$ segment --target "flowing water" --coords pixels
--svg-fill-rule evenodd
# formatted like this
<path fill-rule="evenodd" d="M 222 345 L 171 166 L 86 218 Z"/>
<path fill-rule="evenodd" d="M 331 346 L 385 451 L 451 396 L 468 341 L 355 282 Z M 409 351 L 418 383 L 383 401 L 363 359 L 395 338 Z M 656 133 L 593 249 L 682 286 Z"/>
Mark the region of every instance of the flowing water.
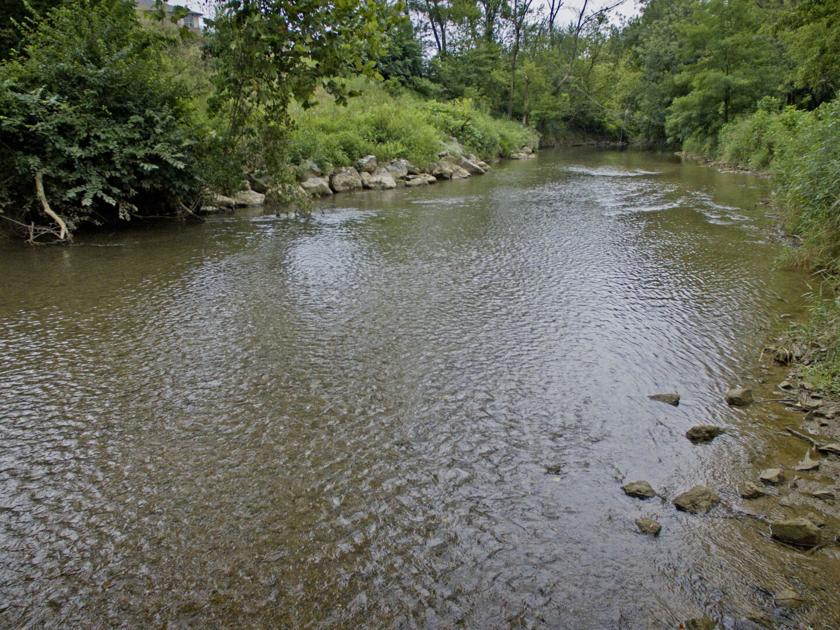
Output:
<path fill-rule="evenodd" d="M 780 315 L 800 312 L 803 277 L 772 265 L 782 248 L 772 240 L 765 181 L 649 154 L 568 150 L 544 152 L 537 160 L 502 165 L 484 177 L 410 190 L 335 196 L 310 218 L 241 213 L 213 218 L 201 226 L 169 226 L 81 237 L 68 248 L 0 247 L 0 626 L 423 627 L 665 628 L 706 613 L 733 627 L 757 612 L 782 625 L 840 623 L 837 557 L 829 550 L 806 555 L 769 541 L 763 523 L 734 518 L 725 505 L 699 517 L 675 511 L 668 500 L 639 501 L 621 493 L 622 481 L 646 479 L 666 498 L 701 481 L 715 488 L 727 504 L 738 505 L 737 483 L 753 474 L 773 437 L 761 408 L 731 410 L 721 398 L 730 383 L 753 379 L 758 352 Z M 774 610 L 771 593 L 784 586 L 808 590 L 808 606 L 798 611 Z M 685 429 L 700 422 L 725 425 L 730 432 L 709 445 L 694 446 L 684 438 Z M 664 529 L 658 539 L 637 534 L 633 520 L 645 514 L 659 519 Z M 647 395 L 673 389 L 683 394 L 678 409 L 650 400 Z"/>

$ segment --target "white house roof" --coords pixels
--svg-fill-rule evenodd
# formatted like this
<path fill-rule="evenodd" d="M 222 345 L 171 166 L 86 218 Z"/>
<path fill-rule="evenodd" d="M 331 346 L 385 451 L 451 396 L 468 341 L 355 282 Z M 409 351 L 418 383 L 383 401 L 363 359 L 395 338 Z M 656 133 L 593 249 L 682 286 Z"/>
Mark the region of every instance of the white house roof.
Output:
<path fill-rule="evenodd" d="M 168 12 L 172 12 L 178 6 L 182 6 L 188 10 L 190 15 L 197 16 L 201 16 L 202 13 L 192 10 L 185 6 L 175 4 L 165 3 L 165 8 Z M 153 9 L 155 5 L 155 0 L 136 0 L 137 8 L 148 9 Z"/>

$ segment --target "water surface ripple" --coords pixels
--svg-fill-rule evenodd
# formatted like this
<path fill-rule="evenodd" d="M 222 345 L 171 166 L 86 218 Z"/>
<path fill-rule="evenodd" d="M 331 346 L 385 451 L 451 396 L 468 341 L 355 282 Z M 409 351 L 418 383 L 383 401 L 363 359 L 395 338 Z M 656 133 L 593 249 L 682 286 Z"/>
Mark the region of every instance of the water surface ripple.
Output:
<path fill-rule="evenodd" d="M 415 190 L 338 196 L 307 221 L 271 216 L 218 217 L 202 225 L 82 237 L 69 249 L 0 249 L 0 606 L 0 624 L 8 626 L 231 625 L 270 627 L 673 627 L 681 619 L 706 613 L 737 618 L 765 606 L 766 575 L 798 563 L 722 513 L 701 517 L 677 514 L 667 502 L 631 500 L 620 491 L 621 480 L 648 479 L 665 497 L 703 481 L 736 502 L 735 483 L 747 468 L 748 417 L 723 405 L 720 393 L 749 370 L 764 331 L 778 313 L 797 308 L 801 279 L 770 265 L 779 247 L 768 241 L 762 182 L 643 153 L 546 152 L 533 162 L 502 166 L 486 177 Z M 732 434 L 702 448 L 682 438 L 688 426 L 709 421 L 733 427 Z M 665 527 L 659 540 L 638 536 L 632 521 L 643 514 L 657 516 Z M 646 395 L 671 389 L 684 394 L 679 409 L 649 401 Z M 838 619 L 836 592 L 817 613 Z"/>

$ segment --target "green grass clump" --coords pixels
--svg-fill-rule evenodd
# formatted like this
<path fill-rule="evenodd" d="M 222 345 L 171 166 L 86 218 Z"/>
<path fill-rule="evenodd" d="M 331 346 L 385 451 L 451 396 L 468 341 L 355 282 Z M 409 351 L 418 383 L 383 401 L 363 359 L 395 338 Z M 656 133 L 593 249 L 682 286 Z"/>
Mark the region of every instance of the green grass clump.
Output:
<path fill-rule="evenodd" d="M 809 349 L 808 354 L 810 360 L 808 365 L 803 365 L 799 369 L 800 376 L 818 390 L 836 395 L 840 394 L 840 304 L 837 298 L 823 297 L 814 298 L 809 310 L 807 322 L 792 327 L 788 333 L 787 340 L 790 345 L 797 343 Z"/>
<path fill-rule="evenodd" d="M 353 86 L 358 93 L 344 106 L 324 95 L 315 106 L 308 109 L 296 108 L 292 113 L 294 124 L 289 140 L 289 158 L 292 163 L 301 163 L 311 158 L 322 167 L 349 165 L 358 158 L 372 153 L 381 161 L 404 157 L 420 168 L 436 161 L 438 154 L 453 136 L 468 151 L 484 159 L 505 156 L 525 145 L 536 146 L 538 137 L 535 131 L 512 121 L 496 119 L 478 109 L 470 99 L 443 102 L 423 99 L 409 92 L 393 93 L 376 84 L 359 81 Z"/>
<path fill-rule="evenodd" d="M 767 170 L 774 161 L 793 141 L 800 127 L 809 120 L 810 113 L 787 107 L 784 111 L 776 112 L 761 109 L 750 115 L 743 117 L 724 126 L 719 137 L 718 158 L 725 163 L 753 170 Z"/>

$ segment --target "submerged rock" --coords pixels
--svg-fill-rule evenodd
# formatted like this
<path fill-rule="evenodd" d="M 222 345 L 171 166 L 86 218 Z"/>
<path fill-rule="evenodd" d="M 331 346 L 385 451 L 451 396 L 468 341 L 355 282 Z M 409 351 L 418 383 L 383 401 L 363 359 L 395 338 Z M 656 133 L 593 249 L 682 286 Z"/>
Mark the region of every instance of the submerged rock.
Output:
<path fill-rule="evenodd" d="M 330 177 L 330 183 L 332 190 L 338 193 L 361 189 L 363 185 L 361 177 L 358 171 L 353 167 L 342 167 L 335 170 Z"/>
<path fill-rule="evenodd" d="M 783 469 L 779 468 L 771 468 L 763 471 L 759 474 L 759 480 L 766 484 L 777 485 L 781 484 L 785 478 Z"/>
<path fill-rule="evenodd" d="M 764 489 L 752 482 L 747 482 L 739 488 L 739 493 L 742 498 L 750 500 L 759 498 L 767 495 L 767 493 Z"/>
<path fill-rule="evenodd" d="M 707 513 L 716 505 L 720 502 L 719 496 L 712 490 L 705 486 L 698 485 L 674 498 L 673 503 L 678 510 L 685 511 L 691 513 Z"/>
<path fill-rule="evenodd" d="M 652 498 L 656 496 L 656 492 L 647 481 L 636 481 L 623 485 L 622 490 L 629 496 L 644 499 Z"/>
<path fill-rule="evenodd" d="M 775 539 L 793 545 L 803 547 L 813 547 L 819 544 L 820 540 L 820 531 L 818 527 L 808 519 L 803 517 L 798 517 L 793 519 L 771 522 L 771 536 Z"/>
<path fill-rule="evenodd" d="M 679 393 L 673 392 L 675 393 L 661 393 L 650 395 L 647 397 L 652 400 L 665 403 L 674 406 L 678 406 L 680 402 L 680 397 Z"/>
<path fill-rule="evenodd" d="M 660 533 L 662 528 L 660 523 L 653 519 L 644 517 L 642 518 L 636 519 L 635 523 L 639 531 L 644 534 L 654 536 L 658 536 Z"/>
<path fill-rule="evenodd" d="M 703 443 L 710 442 L 725 432 L 724 428 L 713 425 L 698 425 L 689 429 L 686 433 L 686 437 L 693 443 Z"/>
<path fill-rule="evenodd" d="M 741 387 L 736 387 L 730 389 L 726 392 L 725 399 L 730 406 L 746 406 L 752 403 L 754 399 L 751 388 Z"/>

